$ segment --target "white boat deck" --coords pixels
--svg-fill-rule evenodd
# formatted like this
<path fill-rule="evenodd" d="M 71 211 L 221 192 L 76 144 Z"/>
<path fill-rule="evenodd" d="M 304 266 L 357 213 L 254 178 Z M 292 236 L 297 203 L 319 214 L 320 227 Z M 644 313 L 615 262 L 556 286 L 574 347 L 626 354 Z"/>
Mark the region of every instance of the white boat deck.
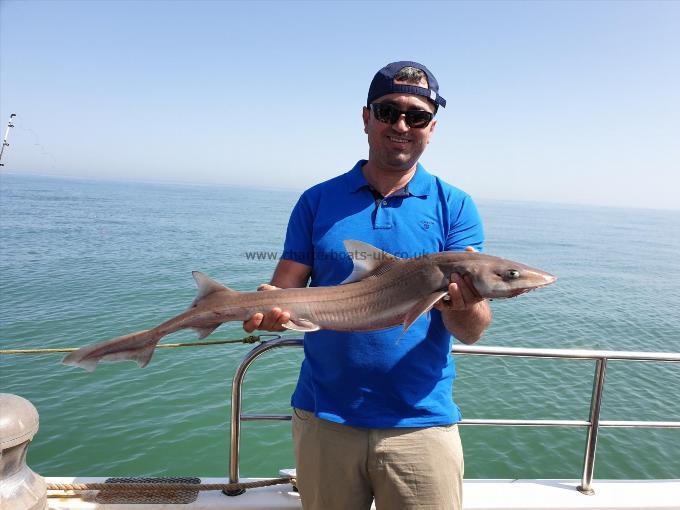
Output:
<path fill-rule="evenodd" d="M 465 510 L 514 510 L 527 509 L 560 510 L 584 509 L 603 510 L 639 509 L 652 510 L 680 510 L 680 479 L 670 480 L 597 480 L 593 485 L 596 494 L 588 496 L 576 491 L 579 482 L 575 480 L 464 480 Z M 190 504 L 99 504 L 94 501 L 94 491 L 84 493 L 83 499 L 70 497 L 59 498 L 49 497 L 48 502 L 50 510 L 228 510 L 302 509 L 298 494 L 292 491 L 290 485 L 279 485 L 271 487 L 252 489 L 240 496 L 228 497 L 217 491 L 200 491 L 196 501 Z M 64 477 L 47 478 L 47 483 L 103 483 L 106 478 Z M 210 478 L 201 478 L 202 483 L 226 483 L 226 479 Z M 258 479 L 248 478 L 240 481 L 253 481 Z"/>

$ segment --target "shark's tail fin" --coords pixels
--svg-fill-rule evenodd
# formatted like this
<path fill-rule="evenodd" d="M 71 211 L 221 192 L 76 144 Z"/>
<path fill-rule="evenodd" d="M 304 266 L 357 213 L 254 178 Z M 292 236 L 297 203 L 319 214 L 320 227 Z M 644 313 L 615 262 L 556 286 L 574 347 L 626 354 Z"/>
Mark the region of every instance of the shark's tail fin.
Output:
<path fill-rule="evenodd" d="M 61 362 L 67 365 L 77 366 L 89 371 L 93 371 L 99 361 L 110 361 L 131 360 L 136 361 L 139 367 L 143 368 L 149 363 L 155 348 L 161 337 L 154 328 L 126 335 L 92 345 L 83 347 L 67 355 Z"/>

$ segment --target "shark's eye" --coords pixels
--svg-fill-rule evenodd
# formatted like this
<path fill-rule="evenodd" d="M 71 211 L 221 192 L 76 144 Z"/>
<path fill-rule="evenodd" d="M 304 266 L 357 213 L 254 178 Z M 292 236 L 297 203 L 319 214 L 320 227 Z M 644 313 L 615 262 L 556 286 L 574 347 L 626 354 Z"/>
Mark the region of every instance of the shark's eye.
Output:
<path fill-rule="evenodd" d="M 506 279 L 513 280 L 511 279 L 516 279 L 520 278 L 520 271 L 515 269 L 511 269 L 506 272 Z"/>

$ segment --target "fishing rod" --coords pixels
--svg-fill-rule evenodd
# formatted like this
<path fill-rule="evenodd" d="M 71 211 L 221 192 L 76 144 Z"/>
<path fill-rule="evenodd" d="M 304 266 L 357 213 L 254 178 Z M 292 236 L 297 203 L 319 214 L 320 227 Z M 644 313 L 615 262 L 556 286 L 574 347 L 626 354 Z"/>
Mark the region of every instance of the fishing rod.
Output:
<path fill-rule="evenodd" d="M 9 120 L 3 139 L 2 144 L 0 147 L 0 167 L 5 165 L 1 162 L 5 147 L 9 147 L 9 143 L 7 141 L 10 129 L 14 127 L 14 125 L 12 122 L 16 114 L 12 113 Z"/>

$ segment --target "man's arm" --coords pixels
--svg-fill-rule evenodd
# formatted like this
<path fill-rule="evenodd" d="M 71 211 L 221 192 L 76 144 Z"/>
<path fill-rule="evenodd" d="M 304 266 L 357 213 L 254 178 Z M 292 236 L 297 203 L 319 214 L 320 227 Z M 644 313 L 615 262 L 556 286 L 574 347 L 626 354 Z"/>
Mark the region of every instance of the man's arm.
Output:
<path fill-rule="evenodd" d="M 271 285 L 280 288 L 299 288 L 306 287 L 311 273 L 311 267 L 307 265 L 291 260 L 281 259 L 278 263 L 271 280 Z"/>
<path fill-rule="evenodd" d="M 291 260 L 281 259 L 278 264 L 272 277 L 270 286 L 266 284 L 258 286 L 258 290 L 264 291 L 278 288 L 298 288 L 306 287 L 311 273 L 311 267 Z M 284 331 L 285 329 L 280 325 L 290 320 L 290 315 L 286 312 L 277 307 L 264 314 L 260 313 L 254 314 L 251 318 L 244 322 L 244 330 L 249 333 L 255 330 L 276 331 Z"/>

